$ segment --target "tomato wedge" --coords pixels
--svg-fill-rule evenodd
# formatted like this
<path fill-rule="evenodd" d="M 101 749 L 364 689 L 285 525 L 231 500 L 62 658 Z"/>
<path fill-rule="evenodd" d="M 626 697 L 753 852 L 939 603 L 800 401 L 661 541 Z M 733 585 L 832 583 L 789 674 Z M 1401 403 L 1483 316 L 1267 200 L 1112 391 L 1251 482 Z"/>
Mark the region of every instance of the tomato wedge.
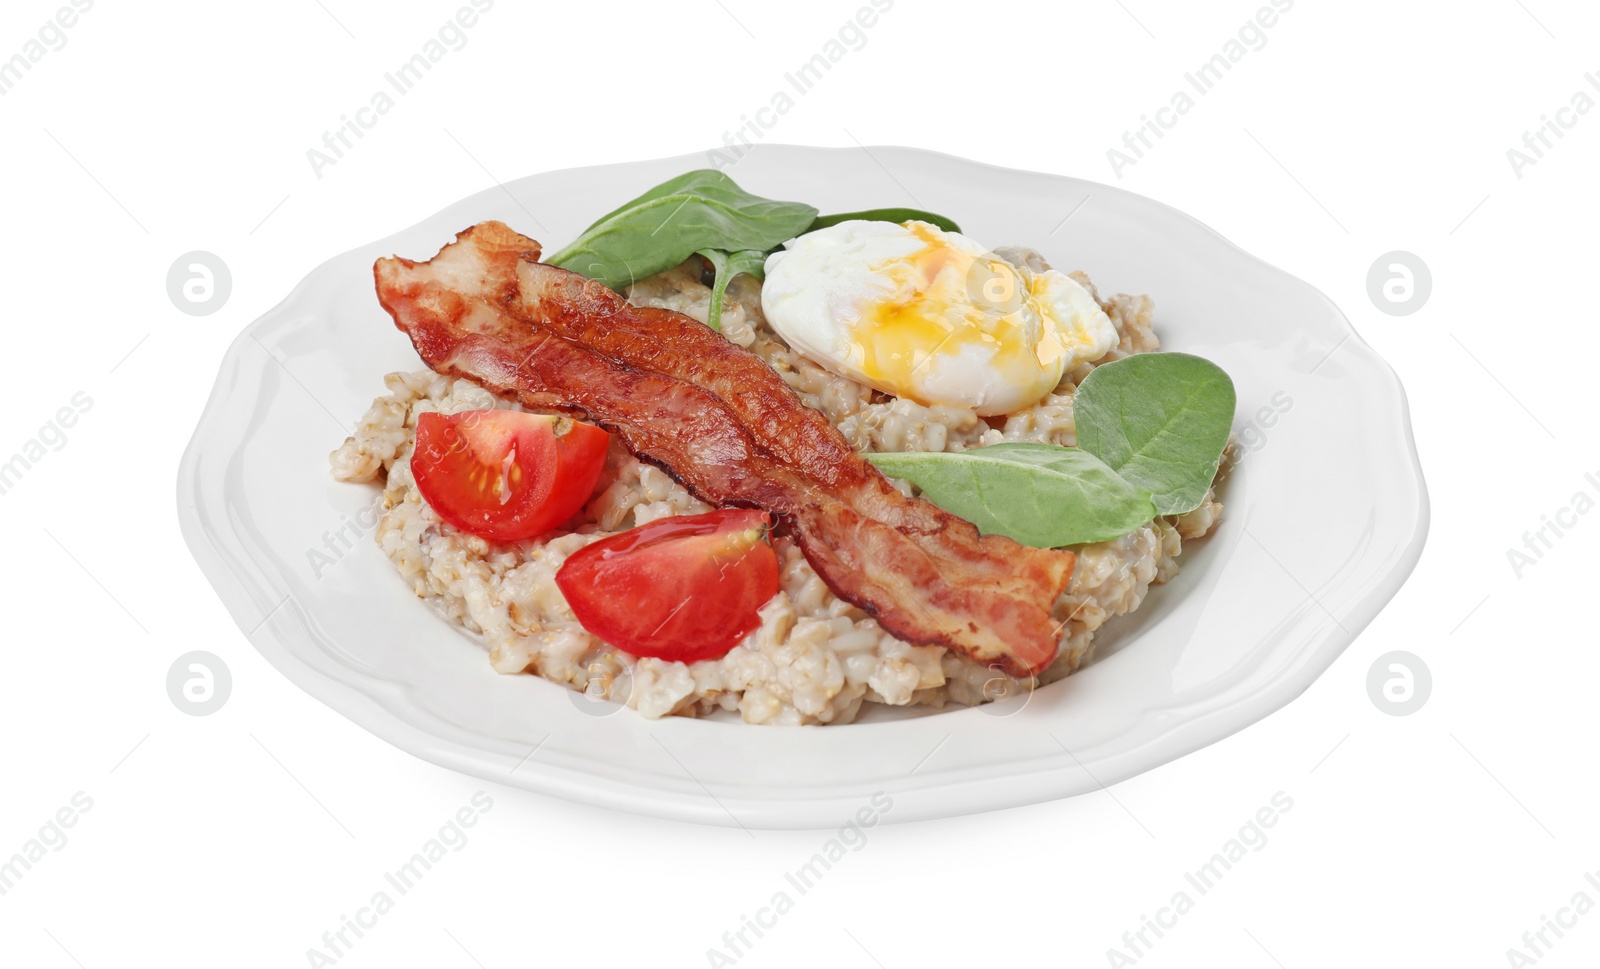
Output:
<path fill-rule="evenodd" d="M 662 519 L 591 544 L 570 556 L 556 574 L 556 583 L 583 627 L 612 646 L 634 655 L 689 663 L 722 657 L 760 624 L 757 611 L 780 590 L 777 554 L 763 538 L 772 521 L 765 511 L 728 509 L 708 513 Z"/>
<path fill-rule="evenodd" d="M 537 415 L 505 410 L 478 410 L 446 415 L 430 412 L 418 416 L 411 470 L 420 494 L 443 520 L 467 532 L 490 540 L 508 542 L 536 537 L 567 521 L 589 500 L 603 467 L 609 438 L 602 429 L 564 417 Z"/>

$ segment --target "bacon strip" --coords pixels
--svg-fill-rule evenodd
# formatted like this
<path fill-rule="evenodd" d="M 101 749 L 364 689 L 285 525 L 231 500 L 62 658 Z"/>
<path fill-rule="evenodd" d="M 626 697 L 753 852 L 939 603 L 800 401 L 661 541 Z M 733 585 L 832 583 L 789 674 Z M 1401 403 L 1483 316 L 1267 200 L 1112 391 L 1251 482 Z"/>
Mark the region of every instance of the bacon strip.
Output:
<path fill-rule="evenodd" d="M 979 537 L 972 525 L 928 503 L 901 495 L 820 415 L 806 406 L 763 361 L 682 314 L 633 307 L 606 287 L 575 274 L 538 263 L 539 245 L 498 222 L 469 228 L 429 263 L 382 259 L 374 267 L 379 300 L 431 368 L 440 373 L 467 376 L 528 406 L 577 408 L 621 437 L 632 452 L 667 469 L 704 501 L 758 507 L 777 515 L 833 592 L 873 615 L 892 634 L 917 644 L 940 644 L 1019 676 L 1040 672 L 1054 658 L 1060 634 L 1049 608 L 1071 578 L 1072 553 L 1027 549 L 999 536 Z"/>
<path fill-rule="evenodd" d="M 939 559 L 952 562 L 952 580 L 987 583 L 997 593 L 1032 599 L 1050 596 L 1072 569 L 1071 554 L 1022 546 L 1002 537 L 986 539 L 968 522 L 926 501 L 907 498 L 855 450 L 821 412 L 804 406 L 778 373 L 759 358 L 692 318 L 669 310 L 635 306 L 608 288 L 561 269 L 526 259 L 519 263 L 517 296 L 511 306 L 526 321 L 603 353 L 626 366 L 664 371 L 713 393 L 742 421 L 762 448 L 789 467 L 823 485 L 857 511 L 918 537 L 918 543 Z M 483 227 L 476 227 L 461 238 L 470 241 Z"/>

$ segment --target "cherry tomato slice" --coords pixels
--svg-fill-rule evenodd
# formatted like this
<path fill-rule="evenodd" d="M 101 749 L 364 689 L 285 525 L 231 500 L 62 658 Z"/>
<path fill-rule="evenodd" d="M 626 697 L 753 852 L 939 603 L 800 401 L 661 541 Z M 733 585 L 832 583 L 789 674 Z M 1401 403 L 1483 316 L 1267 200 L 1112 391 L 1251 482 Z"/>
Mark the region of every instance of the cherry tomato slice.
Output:
<path fill-rule="evenodd" d="M 508 542 L 536 537 L 569 520 L 589 500 L 604 464 L 609 439 L 605 430 L 567 418 L 501 410 L 480 410 L 447 415 L 431 412 L 418 416 L 411 470 L 420 494 L 443 520 L 467 532 L 490 540 Z"/>
<path fill-rule="evenodd" d="M 614 647 L 634 655 L 689 663 L 722 657 L 761 624 L 756 611 L 779 592 L 779 573 L 776 553 L 763 537 L 772 520 L 764 511 L 727 509 L 703 514 L 663 519 L 590 544 L 568 558 L 556 575 L 556 583 L 583 627 Z"/>

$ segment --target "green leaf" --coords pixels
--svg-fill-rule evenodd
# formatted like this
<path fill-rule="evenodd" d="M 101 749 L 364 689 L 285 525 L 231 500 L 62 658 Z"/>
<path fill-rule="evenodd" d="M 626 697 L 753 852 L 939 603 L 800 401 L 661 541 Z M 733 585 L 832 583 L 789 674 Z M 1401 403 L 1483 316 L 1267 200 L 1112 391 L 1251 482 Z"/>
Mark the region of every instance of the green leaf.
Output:
<path fill-rule="evenodd" d="M 908 208 L 882 208 L 863 211 L 822 216 L 815 219 L 806 231 L 813 231 L 850 220 L 884 221 L 898 223 L 913 220 L 930 223 L 947 232 L 961 232 L 959 225 L 949 218 L 933 213 L 921 210 Z"/>
<path fill-rule="evenodd" d="M 1229 376 L 1214 364 L 1199 357 L 1178 353 L 1135 354 L 1095 369 L 1077 390 L 1074 405 L 1078 444 L 1135 485 L 1148 490 L 1160 514 L 1182 514 L 1197 507 L 1212 484 L 1231 431 L 1236 403 L 1235 389 Z"/>
<path fill-rule="evenodd" d="M 1005 443 L 964 452 L 884 453 L 865 456 L 888 476 L 907 479 L 919 487 L 927 499 L 976 525 L 983 534 L 1003 534 L 1027 546 L 1050 548 L 1115 539 L 1150 521 L 1157 515 L 1148 492 L 1134 486 L 1086 450 L 1033 443 Z"/>
<path fill-rule="evenodd" d="M 769 250 L 805 231 L 818 214 L 815 208 L 806 204 L 765 199 L 746 192 L 724 173 L 708 169 L 689 172 L 655 187 L 604 216 L 546 262 L 581 274 L 616 289 L 672 267 L 698 251 L 712 249 L 728 252 Z"/>
<path fill-rule="evenodd" d="M 732 252 L 716 249 L 702 249 L 697 252 L 712 263 L 715 273 L 708 313 L 707 324 L 711 329 L 720 331 L 720 317 L 727 287 L 734 276 L 742 273 L 751 275 L 758 279 L 764 279 L 764 268 L 767 252 L 763 250 L 741 250 Z"/>

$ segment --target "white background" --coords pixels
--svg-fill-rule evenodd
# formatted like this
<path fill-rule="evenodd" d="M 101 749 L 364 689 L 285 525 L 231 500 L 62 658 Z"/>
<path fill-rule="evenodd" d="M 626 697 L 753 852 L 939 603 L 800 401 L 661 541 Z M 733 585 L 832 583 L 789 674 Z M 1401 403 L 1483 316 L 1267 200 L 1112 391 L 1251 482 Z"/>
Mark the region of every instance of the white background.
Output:
<path fill-rule="evenodd" d="M 717 145 L 853 16 L 857 1 L 500 4 L 338 164 L 315 176 L 305 154 L 452 16 L 456 2 L 99 3 L 0 100 L 6 372 L 0 459 L 18 451 L 79 390 L 94 401 L 67 439 L 0 499 L 6 556 L 0 858 L 17 850 L 80 790 L 94 800 L 68 836 L 0 899 L 0 963 L 24 967 L 295 966 L 479 789 L 494 801 L 471 837 L 338 962 L 339 966 L 707 965 L 706 951 L 766 902 L 827 834 L 701 828 L 588 809 L 459 777 L 391 748 L 297 690 L 260 658 L 224 612 L 178 537 L 174 470 L 230 340 L 320 262 L 500 180 L 555 168 L 700 151 Z M 1231 739 L 1097 795 L 964 819 L 880 827 L 739 962 L 740 966 L 1097 965 L 1279 790 L 1294 801 L 1269 838 L 1160 940 L 1139 966 L 1494 966 L 1573 897 L 1600 866 L 1592 744 L 1597 676 L 1592 514 L 1517 579 L 1506 552 L 1600 477 L 1593 427 L 1597 110 L 1518 177 L 1505 154 L 1600 71 L 1595 7 L 1547 0 L 1431 4 L 1300 0 L 1145 158 L 1116 177 L 1105 154 L 1251 18 L 1256 2 L 898 3 L 762 140 L 824 145 L 903 144 L 1114 183 L 1175 205 L 1327 293 L 1404 379 L 1434 506 L 1429 545 L 1411 581 L 1354 645 L 1301 699 Z M 169 265 L 191 249 L 218 253 L 234 273 L 231 301 L 205 319 L 177 313 L 163 287 Z M 181 714 L 163 686 L 168 665 L 192 649 L 215 651 L 233 669 L 233 697 L 209 718 Z M 1380 713 L 1364 687 L 1373 659 L 1398 648 L 1423 656 L 1435 678 L 1431 700 L 1409 718 Z M 1433 296 L 1414 316 L 1380 314 L 1365 291 L 1369 265 L 1400 248 L 1432 267 Z M 11 0 L 0 13 L 0 60 L 20 51 L 58 7 L 54 0 Z M 1591 966 L 1600 955 L 1600 912 L 1580 916 L 1539 966 Z"/>

